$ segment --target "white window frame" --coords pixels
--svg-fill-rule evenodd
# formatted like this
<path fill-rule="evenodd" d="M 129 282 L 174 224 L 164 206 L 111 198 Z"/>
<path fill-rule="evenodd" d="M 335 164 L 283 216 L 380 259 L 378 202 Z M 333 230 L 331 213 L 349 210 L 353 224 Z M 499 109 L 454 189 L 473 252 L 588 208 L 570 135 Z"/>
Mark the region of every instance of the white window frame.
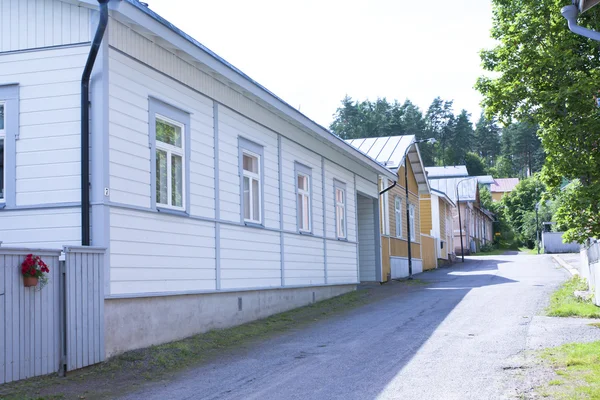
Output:
<path fill-rule="evenodd" d="M 403 234 L 402 217 L 402 200 L 399 196 L 395 196 L 394 202 L 395 216 L 395 220 L 396 228 L 395 233 L 397 238 L 402 238 Z"/>
<path fill-rule="evenodd" d="M 182 137 L 181 138 L 182 147 L 179 147 L 162 142 L 155 138 L 155 150 L 156 154 L 160 150 L 167 153 L 167 197 L 168 203 L 159 203 L 157 198 L 156 202 L 157 207 L 163 208 L 167 208 L 180 211 L 184 211 L 186 208 L 186 178 L 187 174 L 186 167 L 186 137 L 185 124 L 157 113 L 155 115 L 155 120 L 159 120 L 168 124 L 176 126 L 180 128 Z M 180 156 L 182 160 L 182 206 L 177 206 L 172 204 L 172 155 Z"/>
<path fill-rule="evenodd" d="M 409 208 L 409 221 L 411 233 L 410 232 L 411 240 L 411 241 L 415 241 L 416 240 L 415 223 L 415 205 L 410 203 Z"/>
<path fill-rule="evenodd" d="M 5 204 L 6 202 L 7 191 L 6 186 L 7 178 L 6 174 L 7 166 L 7 136 L 6 132 L 7 124 L 7 103 L 4 101 L 0 101 L 0 106 L 4 106 L 3 119 L 3 126 L 4 128 L 0 130 L 0 142 L 1 140 L 3 145 L 2 162 L 3 169 L 2 174 L 2 186 L 0 186 L 0 193 L 3 195 L 0 199 L 0 204 Z"/>
<path fill-rule="evenodd" d="M 312 170 L 313 169 L 297 162 L 295 164 L 295 177 L 296 199 L 297 226 L 298 232 L 311 234 L 313 227 L 312 198 Z M 307 201 L 308 219 L 308 227 L 303 227 L 301 218 L 300 217 L 300 210 L 303 209 L 304 201 Z M 298 177 L 305 177 L 307 180 L 307 190 L 301 189 L 298 184 Z M 302 199 L 302 202 L 299 201 L 299 195 Z"/>
<path fill-rule="evenodd" d="M 336 238 L 339 240 L 347 240 L 348 236 L 347 227 L 347 196 L 346 185 L 342 182 L 334 180 L 334 198 L 335 220 Z M 343 193 L 343 202 L 337 202 L 337 196 L 339 190 Z M 343 216 L 343 234 L 340 234 L 340 230 L 342 229 L 342 221 L 339 217 Z"/>
<path fill-rule="evenodd" d="M 243 195 L 244 188 L 243 183 L 244 178 L 248 178 L 249 182 L 249 197 L 250 205 L 249 203 L 250 216 L 253 217 L 254 210 L 253 197 L 253 181 L 257 181 L 258 193 L 258 217 L 257 219 L 245 217 L 244 211 L 242 208 L 242 216 L 245 222 L 259 224 L 262 222 L 262 197 L 261 188 L 262 182 L 261 171 L 262 159 L 261 155 L 255 153 L 243 148 L 242 153 L 241 167 L 242 171 L 242 183 L 241 190 Z M 251 172 L 243 168 L 243 157 L 244 155 L 249 157 L 256 158 L 258 173 Z"/>

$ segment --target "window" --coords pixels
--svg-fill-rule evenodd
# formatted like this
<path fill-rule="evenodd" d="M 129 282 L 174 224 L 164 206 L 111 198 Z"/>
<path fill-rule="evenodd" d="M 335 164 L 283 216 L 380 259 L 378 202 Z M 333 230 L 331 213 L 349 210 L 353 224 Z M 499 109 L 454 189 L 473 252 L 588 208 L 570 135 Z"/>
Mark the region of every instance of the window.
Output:
<path fill-rule="evenodd" d="M 338 239 L 347 239 L 346 209 L 346 189 L 345 184 L 334 180 L 335 209 L 336 225 L 336 235 Z"/>
<path fill-rule="evenodd" d="M 16 140 L 18 139 L 19 131 L 18 118 L 19 120 L 19 86 L 15 84 L 0 85 L 0 208 L 16 206 Z"/>
<path fill-rule="evenodd" d="M 263 147 L 240 137 L 238 138 L 240 166 L 241 206 L 241 219 L 243 223 L 256 224 L 262 224 L 262 218 L 264 213 L 263 204 Z"/>
<path fill-rule="evenodd" d="M 149 103 L 150 120 L 149 124 L 150 130 L 149 134 L 151 150 L 152 176 L 152 207 L 161 210 L 171 210 L 187 212 L 189 205 L 189 159 L 190 141 L 189 134 L 190 118 L 189 114 L 158 100 L 150 98 Z"/>
<path fill-rule="evenodd" d="M 0 101 L 0 202 L 5 202 L 5 154 L 5 144 L 6 140 L 5 123 L 5 103 Z"/>
<path fill-rule="evenodd" d="M 184 209 L 184 166 L 183 162 L 184 158 L 184 151 L 183 138 L 185 129 L 183 125 L 166 117 L 160 115 L 156 115 L 156 201 L 157 205 L 180 209 Z"/>
<path fill-rule="evenodd" d="M 416 237 L 415 228 L 415 206 L 411 204 L 410 206 L 409 204 L 409 215 L 410 233 L 410 237 L 411 241 L 414 241 Z"/>
<path fill-rule="evenodd" d="M 297 217 L 298 231 L 308 233 L 312 232 L 312 212 L 311 208 L 312 176 L 312 171 L 310 168 L 296 162 L 295 166 L 297 207 Z"/>
<path fill-rule="evenodd" d="M 396 229 L 395 233 L 397 237 L 401 238 L 402 236 L 402 203 L 400 198 L 399 197 L 395 197 L 395 219 Z"/>
<path fill-rule="evenodd" d="M 252 222 L 260 223 L 261 219 L 260 210 L 260 175 L 259 170 L 260 160 L 260 156 L 247 152 L 243 152 L 243 186 L 244 208 L 244 220 Z"/>

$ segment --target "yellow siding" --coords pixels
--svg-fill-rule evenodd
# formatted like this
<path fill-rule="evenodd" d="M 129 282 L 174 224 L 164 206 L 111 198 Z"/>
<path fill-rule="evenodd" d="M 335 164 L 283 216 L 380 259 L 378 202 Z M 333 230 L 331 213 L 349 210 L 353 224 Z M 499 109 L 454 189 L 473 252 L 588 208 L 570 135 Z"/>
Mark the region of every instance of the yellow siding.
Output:
<path fill-rule="evenodd" d="M 433 224 L 432 221 L 432 217 L 431 200 L 429 195 L 423 195 L 420 200 L 421 210 L 421 221 L 420 225 L 421 229 L 421 233 L 428 235 L 430 236 Z"/>
<path fill-rule="evenodd" d="M 405 189 L 398 185 L 389 191 L 389 207 L 390 235 L 395 237 L 396 231 L 395 204 L 395 198 L 398 197 L 402 204 L 402 238 L 407 239 L 407 229 L 406 206 Z M 415 238 L 415 242 L 420 242 L 419 234 L 420 226 L 420 204 L 418 196 L 416 194 L 409 192 L 409 201 L 415 205 L 415 226 L 416 230 Z"/>
<path fill-rule="evenodd" d="M 427 236 L 421 236 L 423 254 L 422 257 L 423 266 L 423 270 L 429 270 L 434 269 L 437 267 L 435 239 L 431 237 Z"/>
<path fill-rule="evenodd" d="M 389 238 L 390 244 L 390 256 L 397 257 L 408 257 L 408 242 L 405 240 L 393 238 Z M 411 253 L 412 258 L 421 258 L 421 248 L 419 243 L 411 242 L 412 255 Z"/>
<path fill-rule="evenodd" d="M 504 194 L 503 192 L 493 192 L 492 194 L 491 192 L 492 200 L 496 202 L 499 201 L 500 201 Z"/>
<path fill-rule="evenodd" d="M 439 203 L 440 235 L 441 240 L 447 241 L 446 234 L 446 226 L 447 206 L 446 202 L 440 198 L 438 199 Z"/>

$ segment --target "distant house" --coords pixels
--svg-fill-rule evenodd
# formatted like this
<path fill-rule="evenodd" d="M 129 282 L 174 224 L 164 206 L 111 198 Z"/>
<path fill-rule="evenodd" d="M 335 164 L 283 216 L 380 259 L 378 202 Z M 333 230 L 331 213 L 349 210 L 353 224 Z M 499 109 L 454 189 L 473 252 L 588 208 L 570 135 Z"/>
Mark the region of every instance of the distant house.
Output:
<path fill-rule="evenodd" d="M 461 252 L 461 239 L 465 254 L 476 253 L 484 245 L 493 240 L 493 227 L 494 215 L 480 205 L 479 192 L 479 182 L 478 177 L 469 177 L 464 166 L 454 167 L 432 167 L 432 172 L 427 168 L 429 183 L 431 188 L 444 193 L 460 208 L 460 219 L 457 207 L 453 215 L 454 227 L 454 250 L 458 256 Z M 440 174 L 440 168 L 445 168 L 444 170 L 452 173 Z M 462 170 L 464 175 L 458 175 Z"/>
<path fill-rule="evenodd" d="M 380 197 L 381 221 L 381 236 L 383 275 L 383 279 L 404 277 L 408 275 L 408 225 L 411 232 L 411 254 L 413 269 L 413 273 L 423 272 L 424 267 L 423 262 L 426 256 L 434 257 L 435 251 L 434 239 L 427 235 L 421 234 L 420 225 L 421 217 L 420 196 L 429 194 L 429 187 L 419 150 L 415 141 L 415 135 L 385 137 L 347 140 L 351 145 L 388 168 L 397 176 L 393 181 L 383 176 L 380 185 L 380 192 L 392 187 Z M 405 192 L 404 155 L 408 150 L 408 178 L 409 200 L 407 205 Z M 409 211 L 408 222 L 406 215 L 407 207 Z"/>
<path fill-rule="evenodd" d="M 435 189 L 431 188 L 430 193 L 421 195 L 421 235 L 428 236 L 434 239 L 435 249 L 432 253 L 424 252 L 423 261 L 423 266 L 425 270 L 436 268 L 438 265 L 438 260 L 449 261 L 454 260 L 454 227 L 453 214 L 457 213 L 456 208 L 456 204 L 444 193 Z"/>
<path fill-rule="evenodd" d="M 491 184 L 490 189 L 492 196 L 492 201 L 496 202 L 501 200 L 503 196 L 513 191 L 516 186 L 519 182 L 519 178 L 501 178 L 493 180 L 495 181 Z"/>

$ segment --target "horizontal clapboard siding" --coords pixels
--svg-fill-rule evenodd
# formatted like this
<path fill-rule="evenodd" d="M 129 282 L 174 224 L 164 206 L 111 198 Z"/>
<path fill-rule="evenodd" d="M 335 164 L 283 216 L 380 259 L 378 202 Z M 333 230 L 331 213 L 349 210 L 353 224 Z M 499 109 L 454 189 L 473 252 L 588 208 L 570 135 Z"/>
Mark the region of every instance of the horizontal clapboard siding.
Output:
<path fill-rule="evenodd" d="M 149 139 L 149 97 L 155 97 L 182 110 L 191 113 L 190 193 L 191 215 L 215 218 L 214 191 L 214 170 L 213 101 L 181 85 L 174 84 L 169 78 L 111 49 L 109 55 L 110 80 L 109 91 L 109 118 L 110 124 L 109 155 L 111 195 L 111 201 L 124 204 L 150 208 L 151 200 L 151 173 Z"/>
<path fill-rule="evenodd" d="M 162 214 L 112 208 L 110 215 L 111 224 L 110 235 L 111 294 L 129 294 L 149 292 L 165 292 L 199 290 L 216 290 L 215 275 L 215 230 L 214 223 Z"/>
<path fill-rule="evenodd" d="M 345 241 L 327 241 L 327 282 L 330 284 L 353 283 L 357 283 L 358 278 L 357 271 L 356 244 L 344 242 Z"/>
<path fill-rule="evenodd" d="M 58 0 L 0 0 L 0 52 L 4 52 L 64 45 L 81 43 L 90 41 L 90 9 Z"/>
<path fill-rule="evenodd" d="M 281 285 L 280 235 L 276 232 L 249 228 L 223 225 L 220 230 L 221 234 L 220 241 L 221 247 L 220 251 L 221 261 L 220 271 L 221 275 L 221 289 L 277 287 Z"/>
<path fill-rule="evenodd" d="M 18 206 L 68 202 L 76 202 L 80 200 L 80 104 L 80 86 L 81 72 L 90 48 L 86 46 L 24 53 L 0 54 L 0 83 L 18 83 L 19 87 L 20 109 L 18 139 L 16 143 L 16 202 Z"/>
<path fill-rule="evenodd" d="M 305 236 L 285 234 L 284 239 L 285 263 L 284 274 L 285 272 L 285 284 L 289 286 L 295 286 L 321 284 L 325 284 L 324 256 L 323 258 L 324 247 L 323 240 L 306 235 Z"/>
<path fill-rule="evenodd" d="M 80 208 L 65 208 L 63 209 L 46 209 L 36 210 L 0 211 L 0 241 L 5 246 L 48 248 L 60 249 L 65 245 L 74 245 L 79 244 L 81 239 L 80 218 Z"/>

